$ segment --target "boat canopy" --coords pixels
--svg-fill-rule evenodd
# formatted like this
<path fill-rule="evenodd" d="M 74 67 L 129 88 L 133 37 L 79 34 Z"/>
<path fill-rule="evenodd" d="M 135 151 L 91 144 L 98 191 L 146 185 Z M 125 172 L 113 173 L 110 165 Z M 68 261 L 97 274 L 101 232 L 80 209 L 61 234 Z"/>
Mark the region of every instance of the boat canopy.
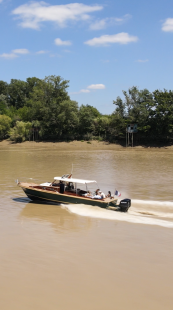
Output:
<path fill-rule="evenodd" d="M 57 180 L 65 182 L 69 182 L 83 184 L 94 183 L 98 183 L 94 180 L 86 180 L 71 178 L 56 177 L 54 177 L 54 180 Z"/>

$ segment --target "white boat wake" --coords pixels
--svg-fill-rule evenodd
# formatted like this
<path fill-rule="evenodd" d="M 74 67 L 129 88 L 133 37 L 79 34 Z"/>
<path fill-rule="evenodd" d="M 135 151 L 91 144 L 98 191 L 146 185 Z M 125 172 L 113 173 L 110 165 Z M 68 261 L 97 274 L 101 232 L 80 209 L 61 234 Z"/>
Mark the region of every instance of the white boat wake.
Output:
<path fill-rule="evenodd" d="M 92 206 L 88 206 L 83 204 L 73 205 L 75 204 L 63 205 L 61 206 L 65 208 L 71 212 L 81 216 L 85 216 L 94 218 L 110 220 L 118 221 L 122 221 L 132 223 L 150 225 L 156 225 L 168 228 L 173 228 L 173 202 L 164 201 L 162 202 L 156 201 L 134 200 L 132 198 L 132 205 L 130 209 L 129 209 L 127 213 L 118 212 L 110 210 L 103 209 L 99 207 Z"/>

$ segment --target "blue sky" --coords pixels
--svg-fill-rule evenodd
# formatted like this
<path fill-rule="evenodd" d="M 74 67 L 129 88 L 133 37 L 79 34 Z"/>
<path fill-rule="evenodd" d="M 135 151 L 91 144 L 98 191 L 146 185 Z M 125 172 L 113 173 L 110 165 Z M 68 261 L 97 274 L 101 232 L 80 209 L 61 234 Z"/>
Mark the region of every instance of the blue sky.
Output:
<path fill-rule="evenodd" d="M 137 85 L 141 89 L 147 88 L 151 91 L 158 89 L 173 89 L 172 77 L 173 69 L 173 2 L 169 0 L 152 1 L 147 0 L 143 2 L 136 0 L 101 1 L 96 2 L 92 1 L 74 2 L 49 0 L 45 2 L 41 1 L 0 0 L 0 25 L 1 29 L 0 58 L 0 79 L 9 83 L 11 79 L 19 79 L 24 80 L 28 77 L 34 77 L 43 78 L 50 75 L 59 75 L 69 81 L 69 93 L 72 100 L 76 100 L 80 104 L 91 104 L 104 114 L 111 114 L 115 108 L 112 102 L 118 96 L 122 96 L 122 91 Z"/>

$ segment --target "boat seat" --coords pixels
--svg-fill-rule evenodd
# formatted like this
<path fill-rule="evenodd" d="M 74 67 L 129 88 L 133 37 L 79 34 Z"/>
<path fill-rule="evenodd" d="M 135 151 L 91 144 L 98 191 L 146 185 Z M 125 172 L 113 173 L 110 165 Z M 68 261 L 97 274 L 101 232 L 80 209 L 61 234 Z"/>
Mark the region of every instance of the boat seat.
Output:
<path fill-rule="evenodd" d="M 88 192 L 84 190 L 80 190 L 79 188 L 79 192 L 77 189 L 78 194 L 81 196 L 87 193 Z"/>

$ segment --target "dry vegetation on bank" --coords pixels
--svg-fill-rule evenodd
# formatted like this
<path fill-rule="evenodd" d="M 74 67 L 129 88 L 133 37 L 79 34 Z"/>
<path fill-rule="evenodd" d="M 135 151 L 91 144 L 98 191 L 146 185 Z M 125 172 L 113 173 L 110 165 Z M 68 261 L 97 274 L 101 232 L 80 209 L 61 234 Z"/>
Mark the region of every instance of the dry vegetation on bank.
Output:
<path fill-rule="evenodd" d="M 90 141 L 79 141 L 75 140 L 70 142 L 44 142 L 26 141 L 22 143 L 14 143 L 8 140 L 2 140 L 4 141 L 0 141 L 0 148 L 3 147 L 7 147 L 11 148 L 16 147 L 20 149 L 21 148 L 54 148 L 60 150 L 68 150 L 66 151 L 75 150 L 79 150 L 81 151 L 86 150 L 90 151 L 101 150 L 121 150 L 127 151 L 147 149 L 148 150 L 163 150 L 167 149 L 169 150 L 173 150 L 173 145 L 169 146 L 139 146 L 129 147 L 127 148 L 119 144 L 111 143 L 103 141 L 98 141 L 94 140 Z"/>

